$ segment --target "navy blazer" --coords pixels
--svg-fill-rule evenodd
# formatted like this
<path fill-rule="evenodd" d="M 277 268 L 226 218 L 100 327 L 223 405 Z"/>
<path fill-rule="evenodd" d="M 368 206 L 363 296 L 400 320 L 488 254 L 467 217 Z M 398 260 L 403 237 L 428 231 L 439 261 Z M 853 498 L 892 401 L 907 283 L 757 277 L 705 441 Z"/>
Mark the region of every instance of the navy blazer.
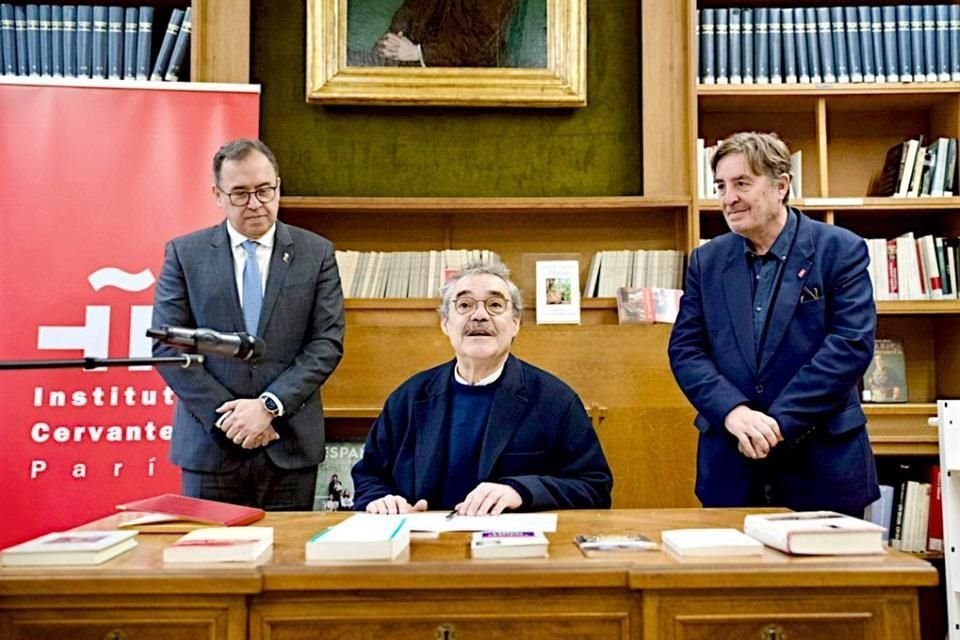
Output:
<path fill-rule="evenodd" d="M 692 252 L 684 293 L 669 345 L 670 362 L 677 382 L 698 413 L 695 424 L 699 431 L 696 493 L 705 506 L 743 506 L 754 473 L 760 463 L 773 471 L 787 507 L 803 509 L 835 509 L 852 513 L 879 497 L 875 466 L 856 387 L 873 355 L 876 315 L 868 269 L 869 259 L 866 243 L 850 231 L 812 220 L 794 209 L 798 217 L 797 237 L 785 263 L 774 306 L 770 309 L 765 342 L 759 360 L 754 347 L 751 274 L 742 237 L 728 232 Z M 774 448 L 765 464 L 752 461 L 738 452 L 736 439 L 725 430 L 724 419 L 733 408 L 742 404 L 772 416 L 780 426 L 785 440 Z"/>
<path fill-rule="evenodd" d="M 230 470 L 232 463 L 254 454 L 257 450 L 245 450 L 228 440 L 214 424 L 219 415 L 214 410 L 228 400 L 256 397 L 269 390 L 283 402 L 285 415 L 272 421 L 280 439 L 266 446 L 267 455 L 278 467 L 292 469 L 318 464 L 324 457 L 323 411 L 318 391 L 342 358 L 344 324 L 341 285 L 332 244 L 322 236 L 278 221 L 258 331 L 267 345 L 264 357 L 255 363 L 207 355 L 202 367 L 160 367 L 159 372 L 178 397 L 174 418 L 170 460 L 181 467 L 196 471 Z M 166 245 L 164 265 L 156 285 L 152 326 L 203 327 L 225 332 L 245 332 L 245 325 L 237 288 L 232 251 L 225 222 L 172 240 Z M 154 356 L 170 356 L 178 352 L 170 346 L 155 344 Z"/>
<path fill-rule="evenodd" d="M 480 452 L 480 475 L 485 481 L 510 484 L 522 495 L 524 511 L 561 509 L 610 508 L 613 479 L 596 434 L 578 395 L 557 377 L 509 355 L 496 390 Z M 437 461 L 445 455 L 448 399 L 456 362 L 449 362 L 413 376 L 392 393 L 368 435 L 362 457 L 352 470 L 355 487 L 355 510 L 364 510 L 368 503 L 389 494 L 400 495 L 412 505 L 420 499 L 438 496 L 444 463 Z"/>

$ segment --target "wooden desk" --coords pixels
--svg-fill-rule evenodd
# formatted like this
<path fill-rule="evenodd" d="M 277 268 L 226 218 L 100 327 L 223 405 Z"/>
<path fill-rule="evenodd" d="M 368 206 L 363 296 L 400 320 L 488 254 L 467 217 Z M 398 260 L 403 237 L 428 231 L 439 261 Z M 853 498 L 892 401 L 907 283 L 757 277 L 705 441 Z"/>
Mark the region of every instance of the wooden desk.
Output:
<path fill-rule="evenodd" d="M 571 540 L 577 533 L 641 531 L 656 539 L 663 528 L 741 525 L 745 510 L 679 510 L 563 511 L 546 560 L 469 560 L 468 533 L 442 534 L 438 540 L 414 540 L 408 556 L 392 563 L 331 563 L 306 565 L 303 542 L 318 530 L 345 517 L 341 514 L 270 514 L 259 524 L 276 526 L 273 556 L 259 567 L 168 568 L 161 563 L 161 551 L 176 535 L 141 535 L 139 548 L 98 567 L 0 570 L 0 639 L 110 639 L 301 640 L 320 638 L 401 639 L 548 638 L 779 639 L 850 638 L 902 640 L 919 637 L 917 588 L 937 584 L 937 572 L 924 561 L 892 550 L 883 556 L 794 558 L 769 549 L 757 558 L 684 561 L 664 552 L 617 553 L 585 559 Z M 111 528 L 115 516 L 92 523 L 89 528 Z"/>

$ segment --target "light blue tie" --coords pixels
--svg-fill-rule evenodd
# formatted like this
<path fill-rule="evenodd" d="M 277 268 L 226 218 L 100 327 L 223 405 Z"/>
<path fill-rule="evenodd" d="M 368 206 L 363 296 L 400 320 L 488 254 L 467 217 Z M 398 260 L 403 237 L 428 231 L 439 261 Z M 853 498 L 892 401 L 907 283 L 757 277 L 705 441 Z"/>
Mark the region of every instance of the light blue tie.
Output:
<path fill-rule="evenodd" d="M 252 335 L 257 335 L 259 321 L 262 305 L 262 295 L 260 271 L 256 256 L 256 251 L 259 246 L 258 242 L 251 240 L 246 240 L 241 244 L 247 253 L 243 273 L 243 312 L 247 332 Z"/>

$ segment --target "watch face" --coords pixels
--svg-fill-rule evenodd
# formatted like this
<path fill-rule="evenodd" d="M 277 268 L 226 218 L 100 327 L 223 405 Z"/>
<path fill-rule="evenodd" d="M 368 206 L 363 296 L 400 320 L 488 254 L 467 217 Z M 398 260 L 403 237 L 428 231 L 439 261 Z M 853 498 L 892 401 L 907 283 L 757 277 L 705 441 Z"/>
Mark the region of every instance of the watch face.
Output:
<path fill-rule="evenodd" d="M 262 400 L 265 408 L 270 412 L 275 414 L 279 411 L 279 407 L 277 403 L 273 399 L 269 397 L 263 397 Z"/>

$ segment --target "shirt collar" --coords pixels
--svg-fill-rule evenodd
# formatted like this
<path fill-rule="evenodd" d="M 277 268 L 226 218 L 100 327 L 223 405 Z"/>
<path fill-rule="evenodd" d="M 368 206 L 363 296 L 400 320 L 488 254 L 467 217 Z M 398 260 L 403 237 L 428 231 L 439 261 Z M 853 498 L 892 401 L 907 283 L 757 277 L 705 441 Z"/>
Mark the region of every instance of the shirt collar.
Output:
<path fill-rule="evenodd" d="M 228 235 L 230 239 L 231 247 L 235 249 L 240 245 L 247 240 L 254 240 L 265 247 L 271 250 L 274 244 L 277 226 L 275 222 L 265 234 L 258 238 L 249 238 L 238 231 L 233 227 L 228 219 L 226 226 Z"/>
<path fill-rule="evenodd" d="M 475 383 L 471 383 L 462 377 L 460 376 L 455 363 L 454 375 L 456 382 L 457 382 L 466 386 L 485 386 L 497 381 L 502 374 L 506 363 L 506 359 L 494 372 Z"/>
<path fill-rule="evenodd" d="M 745 253 L 748 257 L 765 259 L 772 256 L 784 263 L 785 262 L 797 230 L 798 218 L 791 207 L 787 207 L 787 220 L 782 230 L 768 252 L 761 256 L 755 253 L 748 240 L 744 236 L 743 240 Z"/>

